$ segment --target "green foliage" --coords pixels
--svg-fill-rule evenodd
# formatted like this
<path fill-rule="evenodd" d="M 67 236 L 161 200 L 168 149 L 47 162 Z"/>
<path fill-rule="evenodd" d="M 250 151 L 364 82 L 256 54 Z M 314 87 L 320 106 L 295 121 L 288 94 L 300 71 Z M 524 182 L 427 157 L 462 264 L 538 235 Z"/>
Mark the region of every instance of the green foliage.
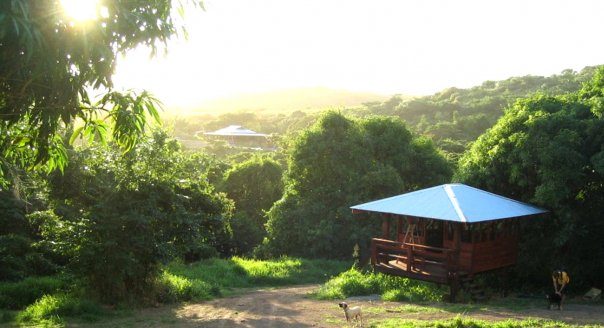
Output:
<path fill-rule="evenodd" d="M 583 327 L 575 325 L 567 324 L 562 322 L 554 321 L 549 321 L 533 319 L 521 320 L 515 320 L 511 319 L 500 321 L 488 321 L 469 318 L 463 318 L 459 316 L 453 319 L 435 320 L 426 321 L 409 319 L 397 319 L 379 320 L 372 322 L 371 327 L 382 328 L 463 328 L 530 328 L 534 327 L 555 328 L 564 328 Z"/>
<path fill-rule="evenodd" d="M 152 137 L 140 143 L 128 154 L 121 154 L 118 150 L 109 148 L 91 148 L 72 153 L 72 163 L 63 174 L 56 174 L 51 177 L 50 197 L 59 216 L 47 215 L 38 226 L 41 243 L 56 253 L 70 258 L 69 267 L 84 279 L 85 286 L 102 301 L 110 303 L 153 298 L 153 285 L 161 263 L 179 257 L 191 261 L 220 253 L 228 255 L 230 248 L 229 225 L 228 221 L 232 205 L 223 194 L 216 193 L 207 180 L 213 162 L 200 155 L 185 155 L 174 140 L 170 140 L 164 132 L 158 131 Z M 48 245 L 55 238 L 61 242 Z"/>
<path fill-rule="evenodd" d="M 66 278 L 62 278 L 57 276 L 46 276 L 44 277 L 29 277 L 17 282 L 0 282 L 0 308 L 9 309 L 21 309 L 31 304 L 45 294 L 52 294 L 67 289 L 69 286 Z"/>
<path fill-rule="evenodd" d="M 0 213 L 3 213 L 0 217 L 0 235 L 13 234 L 20 234 L 22 235 L 27 233 L 27 222 L 25 218 L 25 202 L 17 197 L 13 193 L 0 189 Z"/>
<path fill-rule="evenodd" d="M 370 238 L 376 235 L 379 228 L 379 221 L 366 219 L 360 216 L 353 217 L 349 207 L 362 202 L 448 181 L 451 171 L 443 157 L 438 153 L 429 140 L 413 136 L 402 121 L 393 118 L 373 117 L 363 120 L 352 120 L 332 110 L 322 115 L 317 123 L 290 140 L 287 148 L 288 166 L 284 196 L 274 204 L 268 213 L 269 218 L 267 225 L 268 237 L 256 252 L 265 256 L 285 254 L 305 257 L 350 258 L 354 245 L 360 245 L 361 259 L 367 259 Z"/>
<path fill-rule="evenodd" d="M 277 286 L 314 283 L 323 282 L 332 276 L 343 271 L 348 266 L 345 262 L 329 260 L 312 260 L 283 257 L 278 259 L 263 261 L 234 257 L 230 259 L 208 259 L 188 265 L 175 262 L 169 264 L 164 271 L 171 275 L 190 280 L 194 289 L 198 284 L 202 286 L 199 290 L 210 288 L 218 289 L 220 294 L 227 289 L 234 288 L 265 286 Z M 216 296 L 216 291 L 203 294 Z"/>
<path fill-rule="evenodd" d="M 247 254 L 262 241 L 266 234 L 264 226 L 266 222 L 265 212 L 282 196 L 283 188 L 282 176 L 283 171 L 280 165 L 272 159 L 265 157 L 255 156 L 234 166 L 225 173 L 223 188 L 229 198 L 235 202 L 235 212 L 231 225 L 233 233 L 233 244 L 235 254 Z"/>
<path fill-rule="evenodd" d="M 180 301 L 203 300 L 208 300 L 221 295 L 221 292 L 217 285 L 211 285 L 199 279 L 190 279 L 185 277 L 172 274 L 167 271 L 163 271 L 160 277 L 159 282 L 158 300 L 163 303 L 171 303 Z"/>
<path fill-rule="evenodd" d="M 343 299 L 353 296 L 360 296 L 364 295 L 377 294 L 381 295 L 383 300 L 390 301 L 410 301 L 414 302 L 437 301 L 441 301 L 446 290 L 437 286 L 432 284 L 395 276 L 386 275 L 379 273 L 363 272 L 351 267 L 351 269 L 331 279 L 323 285 L 315 296 L 320 299 Z"/>
<path fill-rule="evenodd" d="M 161 300 L 167 301 L 200 300 L 210 299 L 227 293 L 234 288 L 246 288 L 264 286 L 278 286 L 324 282 L 332 276 L 344 270 L 348 264 L 338 261 L 297 259 L 284 257 L 279 259 L 263 261 L 234 257 L 230 259 L 208 259 L 189 265 L 173 262 L 164 268 L 160 281 L 162 287 Z"/>
<path fill-rule="evenodd" d="M 50 210 L 44 211 L 37 211 L 26 215 L 34 241 L 31 246 L 52 260 L 52 262 L 60 265 L 64 265 L 68 263 L 70 257 L 75 255 L 73 246 L 73 242 L 77 237 L 78 226 L 76 222 L 64 220 Z"/>
<path fill-rule="evenodd" d="M 604 69 L 597 69 L 594 74 L 593 78 L 584 84 L 579 92 L 579 97 L 592 108 L 592 112 L 599 118 L 603 118 L 604 114 Z"/>
<path fill-rule="evenodd" d="M 190 265 L 174 262 L 164 269 L 159 280 L 159 301 L 168 302 L 211 299 L 222 295 L 233 288 L 315 283 L 323 281 L 329 276 L 341 271 L 345 264 L 340 262 L 315 260 L 304 260 L 285 258 L 269 261 L 258 261 L 235 257 L 229 260 L 217 259 L 204 260 Z"/>
<path fill-rule="evenodd" d="M 73 295 L 67 294 L 56 294 L 50 295 L 48 294 L 43 296 L 35 302 L 17 314 L 16 319 L 17 323 L 25 325 L 37 324 L 38 325 L 55 325 L 64 324 L 64 317 L 77 317 L 86 321 L 91 322 L 98 321 L 102 316 L 106 315 L 105 310 L 97 303 L 91 300 L 78 298 Z"/>
<path fill-rule="evenodd" d="M 173 19 L 173 1 L 163 0 L 148 2 L 135 2 L 127 0 L 104 1 L 98 10 L 96 19 L 85 22 L 76 22 L 65 16 L 60 1 L 8 0 L 0 2 L 0 35 L 2 39 L 0 54 L 0 148 L 0 182 L 6 185 L 6 170 L 13 165 L 29 168 L 45 164 L 50 168 L 64 168 L 67 162 L 67 152 L 60 134 L 61 130 L 78 119 L 84 125 L 74 131 L 76 136 L 81 133 L 92 139 L 105 140 L 110 132 L 113 136 L 113 140 L 125 150 L 132 149 L 147 124 L 147 114 L 158 120 L 159 102 L 146 92 L 118 92 L 113 89 L 112 79 L 118 55 L 142 45 L 150 47 L 154 54 L 159 47 L 166 45 L 167 40 L 178 32 L 178 20 Z M 106 93 L 97 101 L 89 93 L 102 90 Z M 195 5 L 201 2 L 191 0 Z"/>
<path fill-rule="evenodd" d="M 497 121 L 503 114 L 505 107 L 515 102 L 516 98 L 523 98 L 538 92 L 547 95 L 569 94 L 581 89 L 583 83 L 589 82 L 597 67 L 586 67 L 579 72 L 565 70 L 558 74 L 546 77 L 540 76 L 529 76 L 513 77 L 499 81 L 486 81 L 480 85 L 468 89 L 448 88 L 429 96 L 415 97 L 396 95 L 384 101 L 366 102 L 357 107 L 347 106 L 340 110 L 348 115 L 358 117 L 366 117 L 374 115 L 397 116 L 406 122 L 411 130 L 428 137 L 445 152 L 451 163 L 455 163 L 469 145 Z M 253 130 L 278 135 L 277 139 L 283 138 L 307 128 L 316 121 L 319 112 L 304 106 L 297 106 L 298 102 L 288 99 L 288 105 L 280 107 L 278 112 L 272 111 L 252 111 L 239 108 L 237 112 L 225 113 L 215 116 L 208 114 L 175 119 L 175 133 L 179 136 L 190 138 L 200 130 L 211 131 L 233 124 L 241 124 Z M 216 149 L 216 154 L 223 154 L 234 149 Z"/>
<path fill-rule="evenodd" d="M 395 115 L 407 122 L 416 132 L 429 137 L 441 148 L 447 152 L 447 156 L 453 161 L 457 160 L 468 147 L 471 142 L 475 140 L 497 121 L 503 114 L 504 108 L 518 99 L 537 93 L 553 96 L 573 93 L 581 89 L 583 83 L 589 81 L 596 71 L 596 67 L 586 67 L 579 72 L 564 70 L 559 74 L 548 77 L 534 76 L 513 77 L 500 81 L 485 81 L 481 85 L 467 89 L 449 88 L 429 96 L 406 99 L 397 95 L 382 103 L 374 103 L 366 104 L 367 108 L 366 113 L 384 115 Z M 593 97 L 590 91 L 585 97 L 597 102 L 600 96 Z"/>
<path fill-rule="evenodd" d="M 4 191 L 0 191 L 0 212 L 3 214 L 0 218 L 0 281 L 5 280 L 10 280 L 15 281 L 23 278 L 29 275 L 47 275 L 55 273 L 57 269 L 56 265 L 48 258 L 44 250 L 38 247 L 34 244 L 32 238 L 34 237 L 25 214 L 25 202 L 12 193 Z"/>
<path fill-rule="evenodd" d="M 604 151 L 604 121 L 597 116 L 598 108 L 593 103 L 594 86 L 602 75 L 603 68 L 599 68 L 593 82 L 585 84 L 585 89 L 576 94 L 553 97 L 539 94 L 516 102 L 498 122 L 495 126 L 477 140 L 469 152 L 462 157 L 455 179 L 482 188 L 523 201 L 531 202 L 551 210 L 551 217 L 528 221 L 523 232 L 525 236 L 517 269 L 526 282 L 543 282 L 545 276 L 555 267 L 564 267 L 572 274 L 575 287 L 600 285 L 604 282 L 597 273 L 604 269 L 601 262 L 590 260 L 604 255 L 600 236 L 604 233 L 604 226 L 598 218 L 604 209 L 604 172 L 601 168 Z"/>

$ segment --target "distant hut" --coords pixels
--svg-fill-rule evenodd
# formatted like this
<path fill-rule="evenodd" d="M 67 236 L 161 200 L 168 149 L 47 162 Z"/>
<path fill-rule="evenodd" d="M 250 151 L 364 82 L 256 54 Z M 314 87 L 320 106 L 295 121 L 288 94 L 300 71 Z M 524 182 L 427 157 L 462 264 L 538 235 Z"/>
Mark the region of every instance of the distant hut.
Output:
<path fill-rule="evenodd" d="M 371 245 L 371 263 L 376 270 L 383 273 L 449 285 L 453 302 L 462 283 L 470 280 L 477 274 L 516 265 L 519 237 L 519 220 L 532 218 L 547 211 L 539 208 L 462 184 L 446 184 L 350 207 L 354 213 L 378 213 L 382 215 L 382 238 L 373 238 Z M 390 231 L 392 221 L 396 221 L 396 231 Z"/>
<path fill-rule="evenodd" d="M 210 138 L 223 140 L 227 141 L 230 145 L 234 146 L 254 148 L 269 148 L 270 146 L 267 134 L 259 133 L 243 127 L 239 125 L 230 125 L 230 126 L 211 132 L 203 133 Z"/>

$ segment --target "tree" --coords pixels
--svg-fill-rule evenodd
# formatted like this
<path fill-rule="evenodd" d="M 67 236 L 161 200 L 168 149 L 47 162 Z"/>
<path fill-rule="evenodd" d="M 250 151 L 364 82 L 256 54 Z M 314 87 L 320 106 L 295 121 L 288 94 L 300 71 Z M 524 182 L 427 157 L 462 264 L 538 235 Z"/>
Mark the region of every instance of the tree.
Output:
<path fill-rule="evenodd" d="M 286 173 L 285 195 L 269 210 L 267 223 L 268 237 L 259 250 L 273 255 L 285 254 L 298 256 L 344 258 L 351 256 L 354 245 L 359 244 L 362 253 L 367 254 L 371 237 L 376 235 L 380 225 L 379 221 L 353 216 L 349 207 L 359 203 L 448 181 L 451 171 L 447 163 L 427 139 L 419 138 L 410 133 L 403 122 L 395 118 L 373 117 L 362 120 L 352 120 L 337 112 L 330 111 L 323 114 L 316 124 L 290 140 L 287 148 L 288 166 Z"/>
<path fill-rule="evenodd" d="M 550 210 L 552 214 L 547 218 L 528 222 L 524 232 L 526 236 L 520 254 L 518 272 L 528 281 L 538 281 L 551 269 L 557 266 L 564 266 L 575 276 L 574 280 L 577 285 L 601 285 L 603 281 L 598 273 L 604 268 L 600 262 L 591 259 L 604 256 L 604 249 L 600 238 L 604 230 L 604 225 L 599 218 L 604 208 L 604 121 L 599 117 L 598 94 L 602 94 L 600 81 L 604 68 L 600 68 L 592 81 L 586 84 L 579 92 L 565 96 L 553 96 L 537 95 L 516 102 L 497 123 L 494 127 L 478 139 L 469 152 L 462 157 L 455 179 L 516 199 L 534 203 Z"/>
<path fill-rule="evenodd" d="M 50 180 L 50 197 L 61 224 L 54 224 L 52 219 L 41 223 L 41 237 L 57 246 L 57 252 L 66 251 L 64 255 L 70 258 L 70 267 L 86 282 L 86 286 L 103 301 L 113 303 L 133 298 L 150 297 L 160 264 L 178 257 L 190 261 L 221 254 L 230 255 L 230 232 L 229 221 L 232 210 L 232 202 L 221 193 L 216 192 L 208 182 L 212 174 L 214 162 L 202 156 L 184 154 L 176 141 L 168 138 L 164 132 L 158 131 L 149 140 L 145 140 L 125 155 L 116 149 L 94 147 L 72 153 L 72 161 L 63 174 L 55 171 Z"/>
<path fill-rule="evenodd" d="M 153 53 L 166 44 L 168 39 L 178 32 L 178 25 L 173 17 L 174 4 L 172 0 L 105 0 L 99 3 L 96 19 L 80 23 L 66 15 L 59 0 L 48 1 L 26 0 L 7 0 L 0 2 L 0 162 L 0 182 L 5 179 L 7 169 L 12 164 L 29 167 L 46 164 L 52 168 L 65 166 L 67 158 L 64 142 L 59 133 L 77 119 L 81 121 L 81 126 L 75 130 L 74 137 L 80 134 L 103 141 L 110 132 L 115 142 L 126 150 L 132 148 L 147 125 L 147 114 L 158 120 L 159 101 L 146 92 L 119 92 L 113 89 L 112 76 L 114 72 L 117 56 L 140 45 L 150 47 Z M 105 92 L 97 102 L 91 92 Z M 189 0 L 194 4 L 200 5 L 199 0 Z"/>
<path fill-rule="evenodd" d="M 236 165 L 225 173 L 224 189 L 228 196 L 235 204 L 235 213 L 232 221 L 233 243 L 238 254 L 244 254 L 248 253 L 263 240 L 266 235 L 265 225 L 266 221 L 265 212 L 283 195 L 283 185 L 282 178 L 283 170 L 277 161 L 267 157 L 255 156 Z"/>

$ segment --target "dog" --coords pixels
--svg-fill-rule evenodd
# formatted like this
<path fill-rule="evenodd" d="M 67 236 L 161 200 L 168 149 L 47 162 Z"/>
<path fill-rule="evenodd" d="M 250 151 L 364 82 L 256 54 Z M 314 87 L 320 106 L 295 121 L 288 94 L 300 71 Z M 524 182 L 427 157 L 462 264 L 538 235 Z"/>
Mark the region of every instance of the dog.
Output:
<path fill-rule="evenodd" d="M 553 307 L 557 306 L 558 311 L 559 310 L 562 310 L 562 305 L 563 295 L 561 294 L 556 293 L 552 293 L 548 295 L 546 295 L 546 297 L 549 303 L 548 307 L 551 311 Z"/>
<path fill-rule="evenodd" d="M 345 316 L 348 323 L 352 320 L 359 320 L 361 324 L 361 326 L 363 325 L 362 310 L 360 306 L 351 307 L 350 308 L 346 302 L 339 302 L 339 307 L 343 309 L 345 313 Z"/>

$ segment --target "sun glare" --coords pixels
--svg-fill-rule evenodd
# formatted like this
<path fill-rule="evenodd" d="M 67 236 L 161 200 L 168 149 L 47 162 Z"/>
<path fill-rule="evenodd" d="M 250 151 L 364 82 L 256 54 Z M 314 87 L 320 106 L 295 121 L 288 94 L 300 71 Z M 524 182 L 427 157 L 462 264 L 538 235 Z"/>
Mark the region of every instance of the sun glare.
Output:
<path fill-rule="evenodd" d="M 84 21 L 96 19 L 98 15 L 98 0 L 61 0 L 62 5 L 66 15 L 73 19 L 77 21 Z"/>

